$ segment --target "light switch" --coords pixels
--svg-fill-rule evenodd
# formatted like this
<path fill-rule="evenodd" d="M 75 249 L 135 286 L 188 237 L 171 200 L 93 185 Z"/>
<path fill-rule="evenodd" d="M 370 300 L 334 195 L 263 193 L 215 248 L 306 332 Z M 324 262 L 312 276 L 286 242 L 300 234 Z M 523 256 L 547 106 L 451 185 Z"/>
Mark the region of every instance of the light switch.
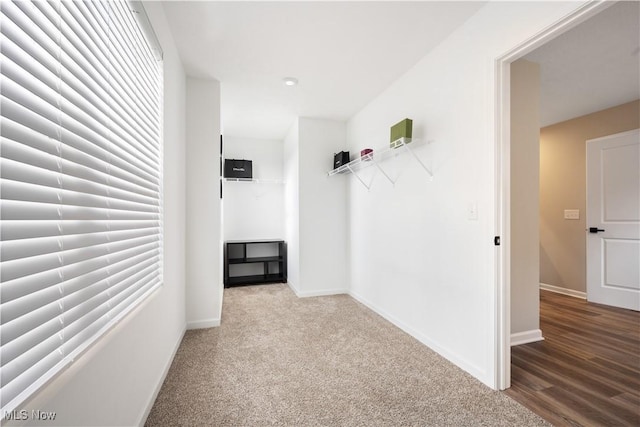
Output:
<path fill-rule="evenodd" d="M 478 220 L 478 208 L 477 203 L 469 203 L 467 211 L 469 221 L 470 220 Z"/>
<path fill-rule="evenodd" d="M 580 219 L 580 214 L 579 209 L 565 209 L 564 212 L 564 219 L 572 220 L 576 220 Z"/>

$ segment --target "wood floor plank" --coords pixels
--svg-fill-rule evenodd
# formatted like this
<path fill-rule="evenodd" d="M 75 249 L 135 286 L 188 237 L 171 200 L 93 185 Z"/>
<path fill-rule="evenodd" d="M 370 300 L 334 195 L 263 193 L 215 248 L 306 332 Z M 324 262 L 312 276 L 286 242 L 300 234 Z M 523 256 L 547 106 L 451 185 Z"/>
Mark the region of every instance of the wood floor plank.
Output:
<path fill-rule="evenodd" d="M 566 360 L 558 361 L 558 357 L 551 357 L 532 352 L 528 352 L 520 356 L 513 357 L 513 363 L 517 364 L 523 369 L 536 374 L 537 376 L 554 385 L 560 385 L 566 388 L 579 389 L 588 392 L 597 392 L 597 395 L 607 398 L 621 394 L 620 385 L 609 383 L 606 377 L 597 372 L 587 370 Z"/>
<path fill-rule="evenodd" d="M 512 366 L 512 377 L 518 378 L 517 382 L 520 387 L 525 388 L 532 391 L 539 391 L 552 386 L 552 384 L 535 375 L 534 373 L 527 371 L 521 368 L 514 363 Z"/>
<path fill-rule="evenodd" d="M 576 357 L 587 360 L 592 360 L 595 356 L 593 352 L 590 348 L 580 349 L 565 340 L 564 337 L 552 336 L 553 337 L 545 336 L 545 340 L 548 341 L 548 346 L 558 352 L 572 354 Z"/>
<path fill-rule="evenodd" d="M 562 427 L 582 427 L 582 425 L 571 417 L 572 412 L 570 408 L 562 408 L 565 410 L 557 410 L 555 401 L 547 396 L 535 391 L 530 390 L 525 388 L 521 388 L 519 384 L 515 384 L 509 389 L 504 392 L 521 403 L 521 404 L 540 416 L 555 426 Z"/>
<path fill-rule="evenodd" d="M 637 426 L 635 414 L 624 413 L 618 404 L 610 412 L 602 409 L 607 407 L 606 402 L 595 399 L 592 396 L 586 397 L 570 389 L 559 387 L 551 387 L 541 392 L 550 397 L 550 400 L 570 411 L 571 418 L 585 426 L 603 426 L 622 425 Z"/>
<path fill-rule="evenodd" d="M 637 337 L 633 337 L 611 331 L 611 324 L 607 325 L 602 325 L 586 324 L 583 322 L 571 322 L 571 319 L 568 315 L 566 318 L 560 317 L 551 320 L 547 318 L 541 323 L 541 327 L 545 327 L 554 326 L 563 330 L 563 336 L 570 335 L 576 335 L 583 340 L 588 340 L 590 344 L 594 344 L 607 347 L 614 346 L 618 349 L 627 351 L 629 353 L 633 353 L 637 348 Z"/>
<path fill-rule="evenodd" d="M 637 411 L 640 406 L 640 394 L 624 393 L 614 397 L 613 400 L 630 411 L 636 411 L 637 421 L 636 425 L 640 425 L 640 416 Z"/>
<path fill-rule="evenodd" d="M 566 406 L 564 402 L 557 401 L 554 397 L 544 393 L 521 389 L 518 385 L 513 385 L 506 393 L 529 409 L 557 427 L 585 427 L 588 420 L 570 406 Z"/>
<path fill-rule="evenodd" d="M 640 426 L 640 313 L 634 311 L 594 304 L 580 299 L 541 290 L 540 307 L 540 327 L 546 340 L 538 342 L 512 347 L 512 386 L 506 393 L 556 426 Z"/>

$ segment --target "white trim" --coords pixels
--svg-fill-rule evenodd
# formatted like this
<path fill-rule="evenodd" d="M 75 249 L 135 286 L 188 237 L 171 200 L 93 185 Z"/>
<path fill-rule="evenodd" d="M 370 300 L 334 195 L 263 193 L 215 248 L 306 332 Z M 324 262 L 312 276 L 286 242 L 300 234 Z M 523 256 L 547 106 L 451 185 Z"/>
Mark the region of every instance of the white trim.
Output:
<path fill-rule="evenodd" d="M 292 282 L 288 280 L 286 284 L 289 286 L 289 287 L 294 293 L 297 297 L 300 297 L 299 293 L 300 293 L 297 288 Z"/>
<path fill-rule="evenodd" d="M 130 9 L 133 13 L 145 37 L 151 51 L 157 61 L 161 61 L 163 58 L 163 50 L 147 14 L 142 1 L 136 0 L 129 0 L 129 5 Z"/>
<path fill-rule="evenodd" d="M 300 292 L 296 294 L 299 298 L 315 297 L 322 296 L 328 296 L 333 295 L 348 294 L 348 291 L 345 289 L 330 289 L 328 290 L 312 291 L 308 291 Z"/>
<path fill-rule="evenodd" d="M 585 145 L 586 144 L 602 141 L 613 138 L 626 136 L 627 135 L 632 135 L 636 133 L 640 130 L 640 128 L 637 128 L 629 130 L 608 135 L 601 137 L 593 138 L 585 141 Z"/>
<path fill-rule="evenodd" d="M 583 299 L 587 300 L 587 296 L 586 292 L 579 291 L 566 288 L 548 284 L 540 283 L 540 289 L 577 298 Z"/>
<path fill-rule="evenodd" d="M 496 195 L 495 218 L 496 236 L 500 236 L 500 246 L 496 247 L 497 251 L 495 259 L 496 282 L 495 311 L 495 332 L 494 345 L 496 345 L 494 361 L 496 365 L 494 382 L 497 389 L 502 390 L 510 387 L 511 360 L 510 339 L 511 314 L 510 307 L 510 268 L 511 264 L 510 255 L 510 147 L 509 143 L 510 127 L 510 68 L 507 59 L 497 59 L 496 64 L 496 99 L 495 116 L 496 126 L 495 163 Z"/>
<path fill-rule="evenodd" d="M 291 282 L 287 282 L 287 284 L 292 290 L 298 298 L 302 298 L 322 296 L 338 295 L 343 294 L 348 294 L 348 290 L 339 288 L 338 289 L 334 289 L 315 291 L 299 291 L 295 285 Z"/>
<path fill-rule="evenodd" d="M 208 319 L 196 321 L 187 322 L 186 329 L 189 330 L 198 329 L 202 329 L 216 327 L 220 326 L 221 320 L 220 318 L 211 318 L 213 319 Z"/>
<path fill-rule="evenodd" d="M 174 345 L 174 347 L 170 357 L 165 364 L 163 371 L 157 383 L 154 391 L 149 398 L 147 403 L 146 408 L 137 424 L 139 427 L 143 427 L 151 411 L 164 382 L 178 350 L 181 344 L 185 334 L 186 329 L 185 327 Z"/>
<path fill-rule="evenodd" d="M 540 329 L 533 330 L 517 333 L 511 334 L 510 345 L 515 346 L 545 340 Z"/>
<path fill-rule="evenodd" d="M 347 294 L 368 308 L 408 334 L 443 357 L 482 381 L 486 386 L 493 387 L 488 381 L 490 379 L 486 377 L 486 372 L 477 366 L 470 363 L 466 360 L 459 357 L 459 355 L 439 345 L 415 329 L 409 326 L 392 315 L 383 310 L 375 304 L 369 301 L 356 293 L 349 291 Z"/>
<path fill-rule="evenodd" d="M 495 265 L 497 272 L 495 287 L 496 291 L 495 326 L 496 346 L 496 381 L 499 391 L 510 387 L 511 378 L 510 337 L 510 286 L 510 196 L 510 98 L 510 64 L 559 35 L 578 25 L 614 3 L 604 0 L 593 0 L 581 6 L 554 24 L 535 34 L 495 60 L 496 72 L 496 104 L 495 108 L 496 140 L 495 149 L 496 169 L 495 173 L 496 179 L 495 188 L 496 196 L 496 235 L 501 236 L 502 245 L 496 258 Z"/>

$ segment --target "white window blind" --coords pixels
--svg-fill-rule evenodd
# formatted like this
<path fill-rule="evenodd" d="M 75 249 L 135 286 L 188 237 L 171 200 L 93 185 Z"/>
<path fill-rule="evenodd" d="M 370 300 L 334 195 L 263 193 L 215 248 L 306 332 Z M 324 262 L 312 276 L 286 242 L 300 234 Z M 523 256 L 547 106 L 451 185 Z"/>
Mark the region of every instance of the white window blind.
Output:
<path fill-rule="evenodd" d="M 3 415 L 12 410 L 82 352 L 161 283 L 161 155 L 160 132 L 161 67 L 138 24 L 136 14 L 127 2 L 117 1 L 0 1 L 1 144 L 0 149 L 0 407 Z"/>

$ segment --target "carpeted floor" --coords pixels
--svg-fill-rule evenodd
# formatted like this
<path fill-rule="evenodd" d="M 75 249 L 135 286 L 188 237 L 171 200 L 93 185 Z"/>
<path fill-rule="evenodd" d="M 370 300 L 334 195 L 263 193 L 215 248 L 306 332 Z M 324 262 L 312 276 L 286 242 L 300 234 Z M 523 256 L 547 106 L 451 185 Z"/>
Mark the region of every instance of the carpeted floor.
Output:
<path fill-rule="evenodd" d="M 225 289 L 221 327 L 187 332 L 145 426 L 480 426 L 544 426 L 546 422 L 503 394 L 491 390 L 408 335 L 346 295 L 298 299 L 286 285 L 276 284 Z"/>

